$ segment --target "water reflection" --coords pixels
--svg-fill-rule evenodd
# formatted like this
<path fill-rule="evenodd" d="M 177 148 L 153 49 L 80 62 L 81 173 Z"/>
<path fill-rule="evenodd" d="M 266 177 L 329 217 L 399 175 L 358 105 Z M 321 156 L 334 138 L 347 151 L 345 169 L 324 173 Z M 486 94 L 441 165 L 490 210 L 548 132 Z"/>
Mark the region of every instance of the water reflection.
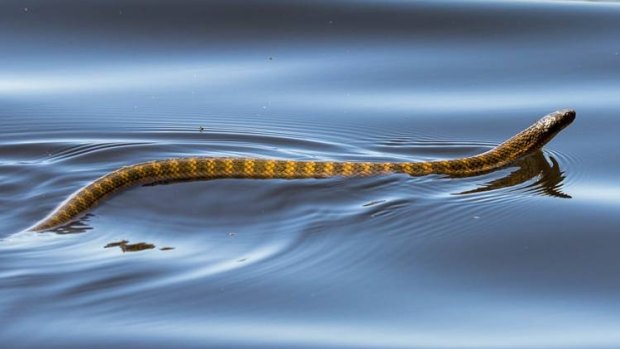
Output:
<path fill-rule="evenodd" d="M 50 231 L 61 235 L 68 234 L 75 234 L 84 233 L 88 231 L 94 229 L 87 222 L 95 215 L 91 213 L 88 213 L 81 218 L 64 226 L 62 226 Z"/>
<path fill-rule="evenodd" d="M 564 172 L 561 171 L 557 161 L 553 156 L 549 156 L 550 164 L 545 157 L 542 151 L 540 150 L 529 156 L 522 158 L 515 162 L 512 166 L 517 168 L 516 170 L 499 179 L 495 179 L 475 189 L 461 192 L 458 194 L 469 194 L 486 192 L 499 189 L 513 187 L 536 178 L 538 179 L 534 182 L 526 187 L 539 194 L 553 197 L 564 198 L 571 198 L 571 196 L 564 193 L 560 190 L 564 179 L 565 179 Z"/>

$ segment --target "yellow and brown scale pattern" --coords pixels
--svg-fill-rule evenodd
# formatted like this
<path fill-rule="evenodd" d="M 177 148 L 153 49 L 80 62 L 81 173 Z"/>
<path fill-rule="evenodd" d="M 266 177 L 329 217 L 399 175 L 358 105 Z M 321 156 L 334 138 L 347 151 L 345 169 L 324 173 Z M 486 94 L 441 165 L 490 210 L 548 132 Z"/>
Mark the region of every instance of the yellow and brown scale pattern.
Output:
<path fill-rule="evenodd" d="M 562 110 L 547 115 L 531 126 L 502 144 L 480 155 L 452 160 L 420 162 L 345 162 L 274 160 L 270 159 L 195 157 L 158 160 L 121 168 L 96 180 L 70 197 L 53 212 L 30 230 L 41 231 L 53 229 L 74 221 L 109 195 L 132 185 L 174 181 L 228 178 L 279 179 L 322 178 L 336 176 L 370 176 L 394 173 L 402 173 L 414 176 L 422 176 L 432 174 L 441 174 L 453 176 L 469 176 L 478 174 L 508 165 L 518 159 L 539 149 L 558 132 L 572 122 L 575 116 L 574 110 Z"/>

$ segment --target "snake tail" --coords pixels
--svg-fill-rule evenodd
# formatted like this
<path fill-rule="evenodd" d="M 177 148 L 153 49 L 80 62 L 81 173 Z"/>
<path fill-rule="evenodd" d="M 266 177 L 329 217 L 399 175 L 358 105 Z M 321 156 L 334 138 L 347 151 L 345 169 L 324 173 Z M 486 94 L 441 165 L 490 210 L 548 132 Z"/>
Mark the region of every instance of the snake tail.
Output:
<path fill-rule="evenodd" d="M 107 197 L 124 189 L 139 184 L 151 184 L 161 182 L 226 178 L 279 179 L 322 178 L 337 176 L 372 176 L 396 173 L 402 173 L 414 176 L 422 176 L 432 174 L 441 174 L 460 177 L 477 175 L 510 165 L 514 161 L 538 150 L 575 119 L 575 110 L 564 109 L 546 115 L 529 127 L 492 149 L 478 155 L 450 160 L 415 162 L 347 162 L 325 161 L 299 161 L 252 158 L 186 157 L 152 161 L 124 167 L 103 176 L 79 190 L 69 197 L 45 218 L 28 230 L 35 231 L 45 231 L 57 229 L 77 220 Z"/>

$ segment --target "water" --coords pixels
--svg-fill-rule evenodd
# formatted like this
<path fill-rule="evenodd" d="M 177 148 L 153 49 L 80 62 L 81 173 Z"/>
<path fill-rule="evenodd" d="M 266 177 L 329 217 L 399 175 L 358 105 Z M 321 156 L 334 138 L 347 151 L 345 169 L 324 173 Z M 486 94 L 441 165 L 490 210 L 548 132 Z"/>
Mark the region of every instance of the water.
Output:
<path fill-rule="evenodd" d="M 608 2 L 501 1 L 441 2 L 385 1 L 73 1 L 7 1 L 0 3 L 0 340 L 6 348 L 171 348 L 612 348 L 620 346 L 620 290 L 618 144 L 620 93 L 620 4 Z M 223 180 L 137 187 L 104 202 L 83 220 L 59 233 L 22 233 L 73 192 L 106 172 L 131 163 L 177 156 L 216 155 L 291 159 L 393 161 L 448 159 L 486 151 L 549 112 L 566 107 L 577 109 L 577 120 L 542 151 L 508 169 L 470 178 L 388 176 L 371 178 L 311 180 Z"/>

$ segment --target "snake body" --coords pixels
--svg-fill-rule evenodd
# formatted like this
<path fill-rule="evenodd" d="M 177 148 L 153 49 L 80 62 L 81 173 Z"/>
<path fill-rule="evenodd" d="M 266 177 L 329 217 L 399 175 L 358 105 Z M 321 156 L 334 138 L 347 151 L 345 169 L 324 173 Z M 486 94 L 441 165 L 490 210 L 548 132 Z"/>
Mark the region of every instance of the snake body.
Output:
<path fill-rule="evenodd" d="M 150 161 L 120 168 L 101 177 L 73 194 L 45 218 L 30 229 L 32 231 L 44 231 L 56 229 L 75 221 L 108 196 L 125 188 L 139 184 L 149 184 L 159 182 L 227 178 L 278 179 L 323 178 L 337 176 L 371 176 L 395 173 L 402 173 L 414 176 L 422 176 L 432 174 L 442 174 L 452 176 L 470 176 L 491 171 L 509 165 L 518 159 L 538 150 L 575 119 L 575 110 L 565 109 L 548 114 L 524 130 L 503 143 L 488 151 L 471 157 L 440 161 L 410 162 L 345 162 L 323 161 L 295 161 L 247 158 L 189 157 Z"/>

